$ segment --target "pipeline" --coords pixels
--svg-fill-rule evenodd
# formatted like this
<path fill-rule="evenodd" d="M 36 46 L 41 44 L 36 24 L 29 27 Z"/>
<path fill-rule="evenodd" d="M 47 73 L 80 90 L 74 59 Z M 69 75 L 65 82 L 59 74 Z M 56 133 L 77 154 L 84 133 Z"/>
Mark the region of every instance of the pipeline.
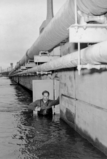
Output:
<path fill-rule="evenodd" d="M 96 16 L 105 14 L 106 12 L 107 14 L 107 1 L 105 0 L 77 0 L 78 9 L 84 13 L 88 15 L 96 15 Z"/>
<path fill-rule="evenodd" d="M 20 67 L 19 66 L 23 65 L 29 59 L 33 59 L 34 55 L 38 55 L 40 51 L 46 51 L 51 49 L 57 45 L 62 41 L 66 39 L 69 35 L 69 33 L 68 29 L 70 25 L 74 23 L 74 1 L 68 0 L 67 1 L 65 4 L 57 14 L 50 22 L 48 25 L 40 35 L 36 41 L 27 52 L 25 56 L 20 60 L 18 66 L 17 64 L 16 69 Z"/>
<path fill-rule="evenodd" d="M 56 15 L 50 22 L 48 25 L 40 35 L 36 41 L 27 52 L 23 57 L 18 63 L 15 68 L 11 73 L 12 73 L 17 69 L 28 61 L 28 59 L 33 59 L 34 55 L 38 55 L 40 51 L 48 51 L 53 48 L 67 38 L 68 38 L 69 34 L 68 28 L 73 24 L 75 23 L 74 6 L 74 0 L 67 0 L 67 1 L 65 4 L 59 11 Z M 101 15 L 106 13 L 107 11 L 107 5 L 106 0 L 78 0 L 77 3 L 78 10 L 79 10 L 89 15 Z M 79 14 L 78 17 L 78 23 L 80 19 L 80 18 Z"/>
<path fill-rule="evenodd" d="M 61 57 L 56 60 L 51 61 L 47 63 L 37 66 L 35 66 L 35 67 L 19 73 L 15 75 L 27 74 L 26 73 L 42 72 L 46 72 L 52 70 L 56 70 L 64 68 L 68 68 L 75 67 L 78 65 L 78 51 L 71 53 L 67 55 Z M 107 41 L 106 41 L 93 45 L 81 50 L 81 63 L 82 65 L 91 64 L 95 65 L 102 64 L 107 64 Z"/>

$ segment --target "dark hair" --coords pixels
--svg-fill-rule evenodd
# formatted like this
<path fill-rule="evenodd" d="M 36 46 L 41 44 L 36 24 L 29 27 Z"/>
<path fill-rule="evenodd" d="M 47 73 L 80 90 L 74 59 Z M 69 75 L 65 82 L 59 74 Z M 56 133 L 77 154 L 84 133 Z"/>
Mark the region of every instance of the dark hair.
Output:
<path fill-rule="evenodd" d="M 49 97 L 50 93 L 46 90 L 42 92 L 42 96 L 43 95 L 46 93 L 47 93 Z"/>

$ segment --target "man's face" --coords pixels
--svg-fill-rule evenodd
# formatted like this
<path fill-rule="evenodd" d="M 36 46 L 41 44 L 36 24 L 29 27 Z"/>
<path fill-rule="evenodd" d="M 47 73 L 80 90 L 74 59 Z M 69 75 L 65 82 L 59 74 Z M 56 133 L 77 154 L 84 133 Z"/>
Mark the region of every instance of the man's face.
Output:
<path fill-rule="evenodd" d="M 44 93 L 43 95 L 43 99 L 46 103 L 48 101 L 49 97 L 48 93 Z"/>

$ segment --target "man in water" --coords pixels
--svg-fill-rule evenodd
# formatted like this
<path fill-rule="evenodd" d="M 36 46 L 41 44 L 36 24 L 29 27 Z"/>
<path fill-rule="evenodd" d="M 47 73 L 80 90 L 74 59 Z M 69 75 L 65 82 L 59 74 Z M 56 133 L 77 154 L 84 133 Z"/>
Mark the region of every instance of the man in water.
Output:
<path fill-rule="evenodd" d="M 59 98 L 58 96 L 57 100 L 50 100 L 49 97 L 50 93 L 49 92 L 45 90 L 45 91 L 42 92 L 42 94 L 43 98 L 35 101 L 36 102 L 31 103 L 28 107 L 28 112 L 31 113 L 33 113 L 36 109 L 38 112 L 37 111 L 38 115 L 51 116 L 52 116 L 52 106 L 59 104 Z"/>

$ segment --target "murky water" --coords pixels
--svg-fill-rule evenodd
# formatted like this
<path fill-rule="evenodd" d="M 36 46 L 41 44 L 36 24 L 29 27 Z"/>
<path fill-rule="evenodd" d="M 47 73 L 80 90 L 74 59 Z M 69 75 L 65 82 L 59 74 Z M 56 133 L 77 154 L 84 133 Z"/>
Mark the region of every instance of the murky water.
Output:
<path fill-rule="evenodd" d="M 30 102 L 32 101 L 31 96 L 26 90 L 21 87 L 17 85 L 11 85 L 10 86 L 11 82 L 8 78 L 4 77 L 1 77 L 0 80 L 0 159 L 107 159 L 107 157 L 104 155 L 90 144 L 71 128 L 61 120 L 60 120 L 59 116 L 54 116 L 53 119 L 41 118 L 35 116 L 33 117 L 29 115 L 23 113 L 23 110 L 25 110 Z"/>

